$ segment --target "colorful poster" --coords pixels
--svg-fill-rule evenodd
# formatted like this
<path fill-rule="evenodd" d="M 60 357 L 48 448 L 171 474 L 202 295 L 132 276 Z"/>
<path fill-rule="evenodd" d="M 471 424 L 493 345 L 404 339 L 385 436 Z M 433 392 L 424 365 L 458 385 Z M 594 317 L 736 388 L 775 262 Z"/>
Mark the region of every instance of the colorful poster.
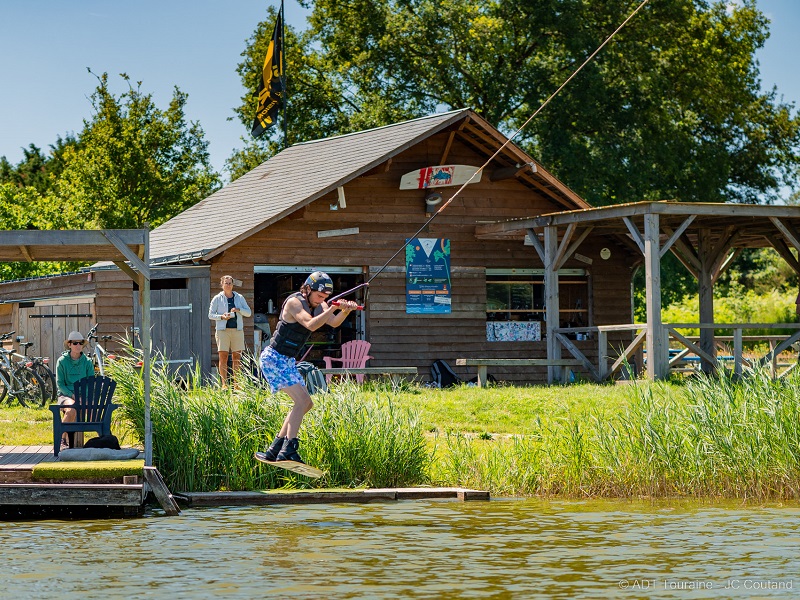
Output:
<path fill-rule="evenodd" d="M 410 241 L 406 247 L 406 314 L 451 314 L 450 250 L 450 244 L 449 239 L 428 238 L 415 238 Z"/>

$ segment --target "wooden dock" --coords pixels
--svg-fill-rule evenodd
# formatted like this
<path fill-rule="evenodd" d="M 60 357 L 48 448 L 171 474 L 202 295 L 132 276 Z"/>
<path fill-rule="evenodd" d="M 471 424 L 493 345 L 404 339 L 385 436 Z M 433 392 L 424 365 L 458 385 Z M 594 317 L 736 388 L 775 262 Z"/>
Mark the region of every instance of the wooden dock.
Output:
<path fill-rule="evenodd" d="M 61 509 L 102 507 L 120 509 L 127 515 L 141 514 L 148 492 L 152 491 L 167 514 L 174 515 L 180 512 L 174 498 L 192 507 L 207 506 L 353 503 L 380 502 L 421 499 L 490 500 L 489 492 L 455 487 L 432 487 L 398 488 L 278 490 L 231 492 L 187 492 L 171 495 L 157 471 L 151 467 L 144 467 L 144 477 L 133 475 L 102 479 L 43 480 L 34 476 L 34 467 L 41 463 L 59 463 L 53 456 L 52 446 L 0 446 L 0 511 L 15 508 Z"/>
<path fill-rule="evenodd" d="M 44 446 L 0 446 L 0 508 L 19 507 L 57 508 L 74 507 L 97 507 L 120 508 L 127 514 L 136 514 L 143 508 L 147 490 L 140 476 L 128 476 L 103 480 L 75 480 L 41 481 L 34 479 L 33 472 L 37 463 L 58 462 L 53 455 L 53 449 L 51 445 Z"/>
<path fill-rule="evenodd" d="M 434 499 L 448 498 L 462 501 L 489 500 L 490 496 L 488 491 L 451 487 L 417 487 L 408 488 L 328 489 L 247 491 L 235 492 L 184 492 L 175 494 L 176 498 L 191 506 L 221 506 L 341 503 L 363 503 L 405 500 Z"/>

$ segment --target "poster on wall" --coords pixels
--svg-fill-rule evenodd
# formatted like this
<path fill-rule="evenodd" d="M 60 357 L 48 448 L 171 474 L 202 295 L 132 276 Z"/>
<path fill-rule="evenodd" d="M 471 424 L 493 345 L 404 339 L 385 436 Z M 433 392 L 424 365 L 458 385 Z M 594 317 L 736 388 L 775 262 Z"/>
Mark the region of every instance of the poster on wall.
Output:
<path fill-rule="evenodd" d="M 450 239 L 428 238 L 413 238 L 406 247 L 406 314 L 451 314 L 450 250 Z"/>

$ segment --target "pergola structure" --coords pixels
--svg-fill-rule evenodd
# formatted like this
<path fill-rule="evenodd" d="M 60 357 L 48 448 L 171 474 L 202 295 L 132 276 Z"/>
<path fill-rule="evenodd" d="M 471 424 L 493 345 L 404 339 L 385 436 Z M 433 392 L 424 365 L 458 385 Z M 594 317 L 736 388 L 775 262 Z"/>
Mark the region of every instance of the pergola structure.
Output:
<path fill-rule="evenodd" d="M 152 425 L 150 415 L 150 299 L 149 228 L 129 230 L 91 230 L 47 231 L 32 230 L 0 231 L 0 262 L 64 261 L 111 261 L 139 285 L 139 300 L 142 310 L 142 325 L 140 336 L 143 353 L 143 372 L 145 415 L 145 464 L 152 467 Z"/>
<path fill-rule="evenodd" d="M 647 324 L 641 326 L 623 325 L 631 330 L 643 330 L 625 352 L 645 337 L 647 356 L 647 375 L 653 379 L 666 377 L 669 371 L 668 338 L 672 336 L 701 357 L 703 370 L 708 371 L 716 365 L 714 329 L 728 328 L 738 332 L 738 339 L 733 339 L 741 354 L 741 330 L 754 327 L 786 328 L 799 330 L 771 352 L 776 355 L 800 338 L 800 326 L 796 324 L 716 324 L 714 320 L 713 287 L 719 276 L 745 248 L 773 247 L 796 273 L 800 274 L 800 263 L 792 250 L 800 252 L 800 207 L 660 201 L 636 203 L 548 214 L 531 218 L 477 225 L 476 236 L 480 239 L 530 239 L 545 268 L 545 297 L 548 360 L 560 359 L 562 345 L 575 354 L 580 354 L 559 330 L 559 298 L 558 271 L 589 236 L 601 235 L 615 239 L 640 256 L 645 269 Z M 663 324 L 661 316 L 661 257 L 671 251 L 698 281 L 700 324 Z M 604 368 L 606 349 L 600 344 L 600 366 L 589 370 L 600 379 L 614 371 Z M 696 345 L 675 330 L 690 327 L 700 329 L 700 343 Z M 612 326 L 597 328 L 600 340 Z M 552 382 L 556 371 L 552 368 L 548 378 Z"/>

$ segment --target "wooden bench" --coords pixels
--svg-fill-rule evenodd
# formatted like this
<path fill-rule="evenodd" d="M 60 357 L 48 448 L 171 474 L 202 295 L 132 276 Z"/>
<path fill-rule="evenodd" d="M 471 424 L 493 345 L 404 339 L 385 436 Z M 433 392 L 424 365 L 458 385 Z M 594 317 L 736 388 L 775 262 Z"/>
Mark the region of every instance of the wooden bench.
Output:
<path fill-rule="evenodd" d="M 476 366 L 478 369 L 478 383 L 479 387 L 486 387 L 487 383 L 487 368 L 490 366 L 528 366 L 551 367 L 562 367 L 562 372 L 561 382 L 566 384 L 569 380 L 570 369 L 574 367 L 578 367 L 582 366 L 582 362 L 575 359 L 506 359 L 484 358 L 459 358 L 455 361 L 457 366 Z"/>
<path fill-rule="evenodd" d="M 400 375 L 411 375 L 416 376 L 418 372 L 416 367 L 364 367 L 362 368 L 325 368 L 319 370 L 326 375 L 339 375 L 343 376 L 356 375 L 389 375 L 392 380 L 396 380 Z"/>

